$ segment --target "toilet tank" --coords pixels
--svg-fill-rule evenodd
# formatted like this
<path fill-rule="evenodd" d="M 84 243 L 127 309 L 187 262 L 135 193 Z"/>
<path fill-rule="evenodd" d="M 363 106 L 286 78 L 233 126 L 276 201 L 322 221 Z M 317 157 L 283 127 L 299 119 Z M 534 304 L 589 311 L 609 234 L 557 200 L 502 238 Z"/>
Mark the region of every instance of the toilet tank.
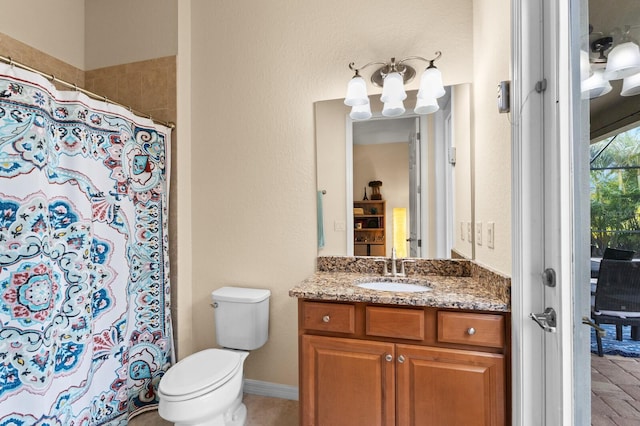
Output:
<path fill-rule="evenodd" d="M 270 291 L 266 289 L 245 288 L 237 287 L 221 287 L 211 293 L 214 309 L 214 316 L 217 342 L 220 346 L 233 349 L 250 350 L 256 349 L 264 345 L 268 338 L 269 312 L 269 303 Z"/>

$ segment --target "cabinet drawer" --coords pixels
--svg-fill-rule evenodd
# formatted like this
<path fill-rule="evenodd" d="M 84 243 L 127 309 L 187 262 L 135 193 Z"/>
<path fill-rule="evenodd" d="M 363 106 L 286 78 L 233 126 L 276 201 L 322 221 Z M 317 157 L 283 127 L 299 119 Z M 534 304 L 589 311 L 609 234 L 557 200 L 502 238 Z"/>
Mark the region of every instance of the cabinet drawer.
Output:
<path fill-rule="evenodd" d="M 501 348 L 504 346 L 505 330 L 504 317 L 500 315 L 486 314 L 463 313 L 439 311 L 437 315 L 438 325 L 438 342 L 453 343 L 470 345 Z"/>
<path fill-rule="evenodd" d="M 371 336 L 388 337 L 415 340 L 423 340 L 425 335 L 425 315 L 423 309 L 394 308 L 366 306 L 366 335 Z"/>
<path fill-rule="evenodd" d="M 355 333 L 355 306 L 350 304 L 319 303 L 317 302 L 304 302 L 302 305 L 303 312 L 302 323 L 304 329 L 345 333 Z"/>

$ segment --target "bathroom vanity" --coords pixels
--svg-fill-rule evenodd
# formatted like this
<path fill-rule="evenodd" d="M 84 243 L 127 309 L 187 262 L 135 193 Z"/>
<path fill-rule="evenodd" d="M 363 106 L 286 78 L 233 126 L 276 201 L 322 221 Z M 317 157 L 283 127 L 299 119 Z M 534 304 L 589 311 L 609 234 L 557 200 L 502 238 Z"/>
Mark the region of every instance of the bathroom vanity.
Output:
<path fill-rule="evenodd" d="M 320 258 L 318 272 L 289 291 L 290 295 L 298 298 L 301 425 L 506 425 L 510 416 L 510 356 L 509 279 L 481 269 L 469 261 L 437 261 L 421 260 L 407 268 L 407 276 L 391 278 L 382 276 L 380 262 L 358 258 Z M 411 283 L 428 287 L 426 291 L 394 292 L 393 284 Z M 372 290 L 358 286 L 366 281 L 385 281 L 385 290 Z"/>

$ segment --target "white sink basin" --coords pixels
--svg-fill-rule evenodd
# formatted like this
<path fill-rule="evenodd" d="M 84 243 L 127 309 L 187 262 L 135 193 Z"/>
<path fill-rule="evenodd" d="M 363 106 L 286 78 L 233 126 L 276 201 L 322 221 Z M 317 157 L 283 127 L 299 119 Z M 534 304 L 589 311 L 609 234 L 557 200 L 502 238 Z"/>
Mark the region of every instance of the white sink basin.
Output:
<path fill-rule="evenodd" d="M 372 281 L 374 282 L 367 282 L 357 283 L 356 286 L 367 289 L 379 291 L 396 292 L 422 292 L 429 291 L 432 289 L 430 287 L 423 285 L 414 284 L 397 282 L 390 282 L 386 281 L 382 282 Z"/>

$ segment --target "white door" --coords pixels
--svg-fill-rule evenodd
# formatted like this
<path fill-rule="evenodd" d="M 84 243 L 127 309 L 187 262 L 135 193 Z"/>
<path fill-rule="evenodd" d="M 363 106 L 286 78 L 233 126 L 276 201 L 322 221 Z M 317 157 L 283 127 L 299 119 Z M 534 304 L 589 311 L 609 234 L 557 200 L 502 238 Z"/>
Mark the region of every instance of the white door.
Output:
<path fill-rule="evenodd" d="M 585 372 L 574 370 L 574 328 L 579 336 L 587 328 L 580 325 L 581 311 L 574 308 L 575 286 L 580 277 L 582 265 L 583 238 L 579 217 L 584 214 L 578 183 L 582 173 L 575 166 L 580 155 L 580 124 L 579 77 L 576 70 L 569 72 L 578 59 L 578 51 L 572 52 L 574 14 L 579 13 L 579 0 L 560 2 L 549 0 L 514 0 L 512 4 L 513 28 L 512 58 L 513 64 L 512 140 L 513 192 L 513 271 L 512 298 L 513 342 L 513 425 L 584 425 L 581 414 L 576 414 L 576 405 L 583 403 L 585 390 L 575 388 L 577 374 Z M 554 271 L 556 278 L 545 285 L 542 275 L 545 270 Z M 530 314 L 536 316 L 541 326 L 531 319 Z"/>

